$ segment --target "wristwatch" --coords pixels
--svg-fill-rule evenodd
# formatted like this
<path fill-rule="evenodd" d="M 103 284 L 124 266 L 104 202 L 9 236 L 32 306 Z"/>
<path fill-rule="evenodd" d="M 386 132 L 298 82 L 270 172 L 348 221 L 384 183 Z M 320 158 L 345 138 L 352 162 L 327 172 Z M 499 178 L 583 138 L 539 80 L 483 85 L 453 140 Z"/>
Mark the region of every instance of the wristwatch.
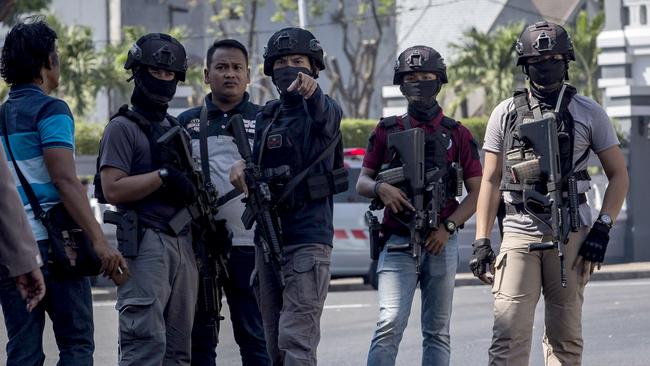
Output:
<path fill-rule="evenodd" d="M 162 181 L 164 182 L 165 180 L 165 178 L 167 178 L 169 173 L 167 169 L 168 168 L 162 168 L 158 170 L 158 174 Z"/>
<path fill-rule="evenodd" d="M 600 214 L 597 220 L 599 222 L 605 225 L 609 228 L 611 229 L 613 225 L 613 221 L 611 217 L 607 214 Z"/>
<path fill-rule="evenodd" d="M 444 222 L 444 226 L 447 231 L 451 234 L 453 234 L 456 232 L 457 228 L 457 226 L 455 222 L 450 220 L 445 220 Z"/>

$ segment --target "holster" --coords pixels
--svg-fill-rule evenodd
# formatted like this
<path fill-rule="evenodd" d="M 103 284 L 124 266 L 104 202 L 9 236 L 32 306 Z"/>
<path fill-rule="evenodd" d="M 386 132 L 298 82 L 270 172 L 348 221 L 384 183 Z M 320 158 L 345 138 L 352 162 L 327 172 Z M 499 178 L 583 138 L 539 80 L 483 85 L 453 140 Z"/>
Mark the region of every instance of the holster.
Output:
<path fill-rule="evenodd" d="M 136 211 L 132 210 L 128 210 L 121 212 L 106 210 L 103 215 L 103 219 L 104 223 L 116 225 L 116 237 L 118 244 L 118 249 L 124 257 L 129 258 L 136 257 L 138 253 L 139 239 L 138 219 Z"/>
<path fill-rule="evenodd" d="M 371 211 L 367 211 L 365 216 L 369 229 L 370 258 L 373 260 L 377 260 L 383 248 L 385 241 L 381 232 L 382 225 L 379 222 L 377 217 L 373 215 Z"/>

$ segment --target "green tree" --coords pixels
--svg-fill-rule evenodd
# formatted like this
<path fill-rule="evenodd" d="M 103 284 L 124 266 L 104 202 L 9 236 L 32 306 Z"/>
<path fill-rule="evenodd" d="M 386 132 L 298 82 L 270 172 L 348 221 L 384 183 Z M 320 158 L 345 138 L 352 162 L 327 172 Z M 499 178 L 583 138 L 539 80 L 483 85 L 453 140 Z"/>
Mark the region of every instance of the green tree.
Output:
<path fill-rule="evenodd" d="M 50 4 L 51 0 L 4 0 L 0 2 L 0 23 L 10 26 L 14 25 L 21 15 L 25 13 L 36 12 L 46 8 Z"/>
<path fill-rule="evenodd" d="M 604 12 L 600 12 L 590 20 L 587 13 L 584 9 L 578 15 L 574 26 L 568 27 L 568 31 L 572 39 L 576 60 L 571 66 L 569 71 L 570 81 L 578 90 L 582 94 L 592 98 L 599 102 L 601 101 L 601 94 L 597 84 L 598 76 L 598 65 L 597 58 L 600 50 L 597 46 L 597 37 L 603 28 L 605 19 Z"/>
<path fill-rule="evenodd" d="M 451 43 L 450 47 L 457 56 L 451 63 L 449 70 L 450 85 L 455 95 L 454 100 L 447 106 L 451 114 L 472 94 L 478 90 L 482 90 L 485 98 L 480 112 L 488 113 L 502 100 L 510 96 L 514 89 L 518 70 L 515 66 L 514 44 L 524 25 L 518 23 L 500 27 L 489 33 L 479 31 L 474 27 L 463 33 L 463 40 L 459 43 Z"/>

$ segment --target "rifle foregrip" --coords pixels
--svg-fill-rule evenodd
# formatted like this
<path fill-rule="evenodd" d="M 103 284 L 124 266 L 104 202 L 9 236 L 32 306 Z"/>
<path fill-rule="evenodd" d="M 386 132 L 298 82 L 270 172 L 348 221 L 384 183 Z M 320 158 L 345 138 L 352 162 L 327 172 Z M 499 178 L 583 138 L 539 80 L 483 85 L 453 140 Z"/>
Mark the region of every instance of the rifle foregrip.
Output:
<path fill-rule="evenodd" d="M 536 251 L 550 250 L 555 248 L 554 244 L 552 243 L 531 243 L 529 244 L 528 245 L 528 250 L 529 252 Z"/>

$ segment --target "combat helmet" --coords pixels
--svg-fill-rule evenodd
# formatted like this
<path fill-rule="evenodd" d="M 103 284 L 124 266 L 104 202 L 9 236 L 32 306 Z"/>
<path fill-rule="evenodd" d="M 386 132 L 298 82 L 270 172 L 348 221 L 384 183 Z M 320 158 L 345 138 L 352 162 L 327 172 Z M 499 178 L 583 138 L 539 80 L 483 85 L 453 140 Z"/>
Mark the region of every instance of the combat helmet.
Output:
<path fill-rule="evenodd" d="M 264 54 L 264 74 L 268 76 L 273 76 L 273 63 L 280 57 L 293 54 L 298 54 L 308 56 L 314 65 L 320 70 L 325 70 L 323 50 L 319 42 L 312 33 L 305 29 L 293 27 L 288 27 L 280 30 L 271 36 L 265 49 Z"/>
<path fill-rule="evenodd" d="M 127 59 L 124 66 L 125 70 L 136 70 L 140 65 L 152 67 L 174 72 L 178 81 L 184 81 L 187 70 L 187 57 L 185 49 L 180 42 L 170 35 L 161 33 L 150 33 L 139 38 L 137 42 L 132 45 L 128 52 Z"/>

